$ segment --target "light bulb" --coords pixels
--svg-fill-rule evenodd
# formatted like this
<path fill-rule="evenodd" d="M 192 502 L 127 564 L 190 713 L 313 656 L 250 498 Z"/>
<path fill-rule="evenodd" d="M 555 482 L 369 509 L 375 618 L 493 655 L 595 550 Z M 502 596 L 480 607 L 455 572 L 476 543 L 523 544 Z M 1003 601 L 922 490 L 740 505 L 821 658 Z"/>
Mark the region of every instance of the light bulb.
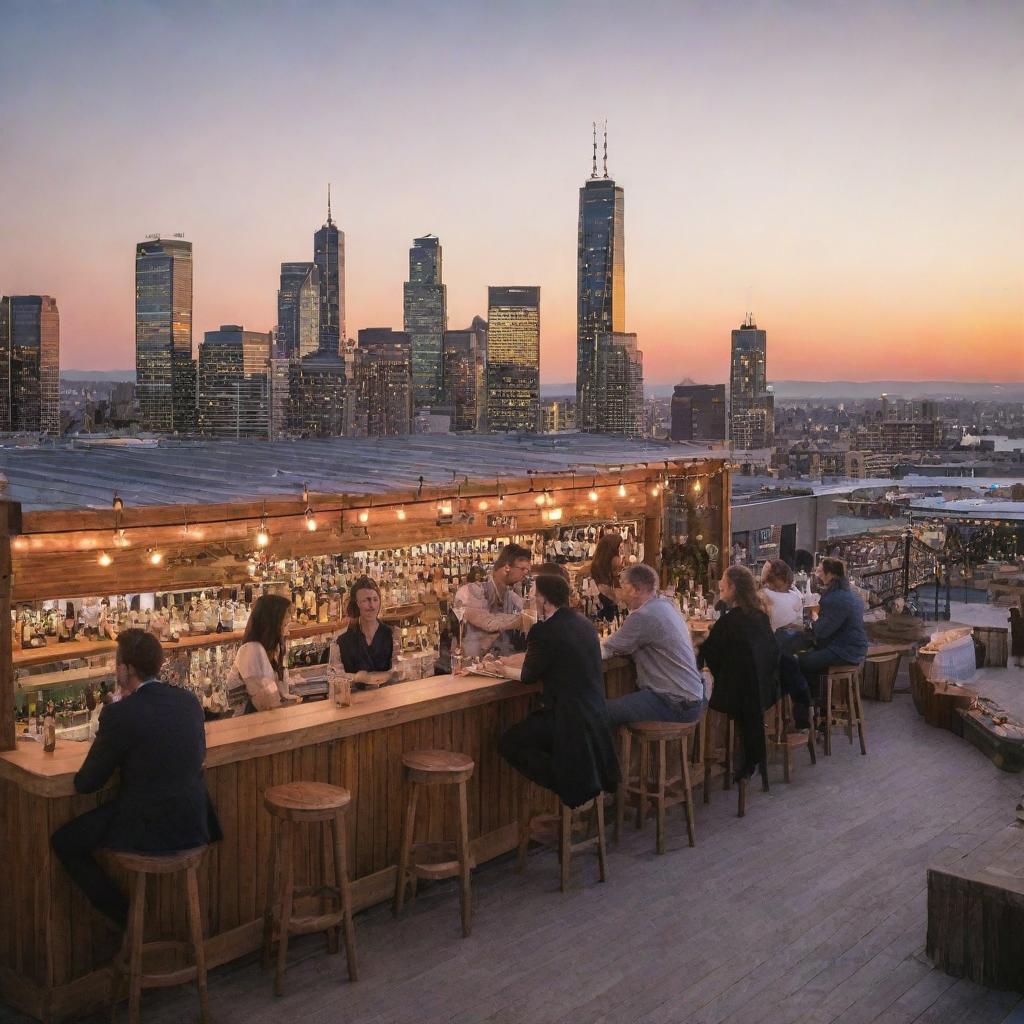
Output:
<path fill-rule="evenodd" d="M 694 482 L 693 489 L 695 493 L 700 494 L 702 489 L 702 485 L 699 479 Z"/>
<path fill-rule="evenodd" d="M 160 565 L 163 559 L 163 553 L 157 550 L 151 550 L 148 557 L 151 565 L 156 566 Z"/>
<path fill-rule="evenodd" d="M 627 493 L 624 483 L 620 482 L 618 486 L 618 497 L 622 498 L 626 497 Z"/>
<path fill-rule="evenodd" d="M 397 510 L 396 516 L 399 521 L 405 521 L 407 516 L 406 512 L 403 507 Z"/>
<path fill-rule="evenodd" d="M 107 552 L 101 552 L 97 559 L 98 563 L 101 567 L 109 567 L 113 561 L 112 557 Z"/>
<path fill-rule="evenodd" d="M 589 491 L 588 497 L 591 502 L 597 502 L 599 498 L 598 492 L 594 488 Z"/>
<path fill-rule="evenodd" d="M 563 510 L 559 507 L 552 508 L 547 511 L 547 517 L 549 521 L 558 521 L 562 519 Z"/>
<path fill-rule="evenodd" d="M 268 546 L 270 542 L 270 537 L 265 526 L 261 525 L 256 535 L 256 542 L 258 546 L 262 548 Z"/>
<path fill-rule="evenodd" d="M 25 537 L 19 536 L 14 538 L 12 546 L 16 550 L 22 551 L 28 549 L 28 543 Z"/>
<path fill-rule="evenodd" d="M 316 520 L 312 513 L 307 513 L 306 518 L 306 529 L 310 532 L 316 532 L 318 525 Z"/>
<path fill-rule="evenodd" d="M 660 493 L 660 489 L 659 485 L 655 484 L 651 490 L 651 495 L 654 497 L 658 497 Z"/>
<path fill-rule="evenodd" d="M 366 524 L 369 520 L 369 512 L 365 510 L 359 512 L 358 519 L 361 524 Z"/>
<path fill-rule="evenodd" d="M 543 493 L 536 495 L 535 503 L 539 508 L 545 504 L 545 497 Z"/>

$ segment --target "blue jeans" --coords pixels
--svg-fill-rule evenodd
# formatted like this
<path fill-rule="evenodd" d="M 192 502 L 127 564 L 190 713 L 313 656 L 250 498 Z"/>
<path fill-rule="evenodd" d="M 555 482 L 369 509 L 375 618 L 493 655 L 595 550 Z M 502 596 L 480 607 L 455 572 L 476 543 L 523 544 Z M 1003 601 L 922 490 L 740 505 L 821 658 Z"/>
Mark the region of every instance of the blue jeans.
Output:
<path fill-rule="evenodd" d="M 630 722 L 649 721 L 688 723 L 697 721 L 706 705 L 706 699 L 686 704 L 677 703 L 651 690 L 641 689 L 606 702 L 610 721 L 613 727 Z"/>

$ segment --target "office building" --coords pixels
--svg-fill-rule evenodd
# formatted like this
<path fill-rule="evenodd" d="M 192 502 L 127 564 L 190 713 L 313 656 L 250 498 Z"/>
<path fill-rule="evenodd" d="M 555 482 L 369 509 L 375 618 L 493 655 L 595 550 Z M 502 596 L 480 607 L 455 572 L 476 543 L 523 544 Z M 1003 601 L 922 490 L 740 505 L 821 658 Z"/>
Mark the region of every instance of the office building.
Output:
<path fill-rule="evenodd" d="M 489 287 L 488 292 L 488 343 L 486 381 L 487 426 L 490 431 L 536 431 L 539 420 L 539 366 L 540 332 L 539 313 L 540 287 Z"/>
<path fill-rule="evenodd" d="M 480 378 L 481 364 L 477 348 L 478 342 L 478 332 L 471 327 L 463 330 L 445 332 L 443 355 L 444 379 L 444 405 L 451 417 L 451 431 L 475 431 L 479 422 Z"/>
<path fill-rule="evenodd" d="M 409 254 L 409 279 L 404 286 L 404 330 L 410 335 L 412 342 L 412 368 L 415 404 L 420 405 L 438 404 L 443 399 L 443 338 L 447 325 L 446 287 L 442 282 L 442 252 L 438 237 L 431 235 L 415 239 Z"/>
<path fill-rule="evenodd" d="M 412 433 L 413 415 L 412 341 L 407 332 L 399 332 L 384 328 L 371 328 L 359 331 L 358 347 L 352 352 L 354 410 L 351 419 L 351 430 L 356 436 L 371 437 L 404 436 Z"/>
<path fill-rule="evenodd" d="M 269 394 L 268 401 L 268 436 L 270 440 L 277 440 L 287 436 L 290 429 L 290 398 L 291 362 L 287 357 L 279 356 L 273 348 L 268 369 Z"/>
<path fill-rule="evenodd" d="M 142 429 L 159 433 L 192 432 L 195 428 L 196 402 L 196 365 L 192 354 L 193 256 L 191 243 L 178 236 L 168 239 L 153 236 L 137 244 L 135 263 L 136 307 L 136 382 Z"/>
<path fill-rule="evenodd" d="M 594 386 L 598 339 L 603 336 L 622 333 L 625 329 L 624 226 L 624 192 L 607 174 L 607 131 L 604 135 L 604 159 L 603 176 L 598 177 L 596 125 L 591 177 L 579 191 L 577 268 L 577 368 L 576 379 L 578 428 L 587 431 L 597 429 Z"/>
<path fill-rule="evenodd" d="M 611 333 L 598 336 L 594 372 L 594 408 L 593 431 L 635 437 L 643 436 L 643 373 L 642 354 L 637 345 L 637 335 L 630 333 Z"/>
<path fill-rule="evenodd" d="M 59 380 L 59 315 L 56 300 L 46 295 L 4 296 L 0 301 L 0 431 L 18 431 L 56 435 L 60 433 Z"/>
<path fill-rule="evenodd" d="M 328 186 L 327 221 L 314 235 L 314 261 L 318 271 L 319 283 L 319 350 L 325 354 L 337 356 L 341 354 L 341 344 L 345 336 L 345 235 L 332 220 L 330 186 Z"/>
<path fill-rule="evenodd" d="M 768 387 L 766 373 L 766 331 L 758 328 L 751 313 L 747 315 L 744 325 L 732 331 L 731 342 L 730 396 L 730 438 L 734 448 L 746 450 L 768 448 L 774 444 L 774 398 Z"/>
<path fill-rule="evenodd" d="M 553 433 L 576 430 L 575 400 L 571 398 L 558 398 L 553 400 L 545 401 L 540 405 L 541 418 L 539 428 L 542 433 Z"/>
<path fill-rule="evenodd" d="M 315 263 L 301 262 L 281 263 L 280 285 L 278 293 L 278 312 L 277 347 L 280 354 L 293 358 L 303 358 L 320 351 L 320 340 L 321 292 L 319 271 Z"/>
<path fill-rule="evenodd" d="M 348 391 L 348 379 L 345 358 L 316 351 L 300 359 L 291 359 L 289 371 L 289 431 L 303 437 L 326 437 L 341 436 L 346 432 Z"/>
<path fill-rule="evenodd" d="M 726 386 L 722 384 L 709 385 L 678 385 L 674 389 L 671 405 L 671 439 L 675 441 L 724 441 L 727 435 L 726 424 Z"/>
<path fill-rule="evenodd" d="M 222 325 L 218 331 L 206 332 L 199 351 L 197 396 L 198 428 L 201 433 L 215 437 L 268 439 L 270 435 L 270 382 L 271 334 L 248 331 L 237 325 Z"/>

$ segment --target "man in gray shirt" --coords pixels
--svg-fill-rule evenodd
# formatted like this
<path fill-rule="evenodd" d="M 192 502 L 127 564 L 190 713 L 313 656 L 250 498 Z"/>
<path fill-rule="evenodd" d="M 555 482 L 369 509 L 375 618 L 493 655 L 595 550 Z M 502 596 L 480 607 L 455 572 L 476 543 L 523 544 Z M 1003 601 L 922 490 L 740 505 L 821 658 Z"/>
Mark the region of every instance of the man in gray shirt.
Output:
<path fill-rule="evenodd" d="M 602 657 L 631 656 L 636 666 L 638 691 L 607 702 L 611 724 L 616 725 L 637 721 L 693 722 L 698 719 L 706 703 L 703 678 L 697 666 L 688 628 L 675 602 L 657 595 L 658 576 L 647 564 L 635 564 L 623 570 L 620 578 L 624 601 L 631 612 L 618 630 L 602 643 Z"/>

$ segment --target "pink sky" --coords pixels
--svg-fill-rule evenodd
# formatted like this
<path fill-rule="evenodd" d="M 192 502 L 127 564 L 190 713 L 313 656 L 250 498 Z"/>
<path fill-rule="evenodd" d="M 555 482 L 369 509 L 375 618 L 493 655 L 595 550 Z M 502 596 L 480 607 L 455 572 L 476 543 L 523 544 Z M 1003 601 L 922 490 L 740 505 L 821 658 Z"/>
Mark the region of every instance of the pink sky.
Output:
<path fill-rule="evenodd" d="M 106 369 L 134 365 L 133 244 L 150 232 L 184 232 L 195 251 L 195 343 L 222 322 L 265 331 L 274 325 L 279 262 L 312 258 L 312 232 L 323 221 L 325 184 L 334 182 L 335 216 L 348 236 L 348 334 L 373 324 L 398 327 L 411 238 L 431 231 L 441 238 L 452 328 L 485 311 L 488 284 L 536 284 L 542 287 L 542 378 L 554 383 L 574 376 L 576 200 L 589 166 L 590 121 L 609 118 L 612 175 L 626 190 L 627 329 L 638 333 L 650 383 L 726 379 L 729 333 L 749 306 L 768 333 L 770 378 L 1024 379 L 1024 131 L 1024 7 L 1018 4 L 638 4 L 501 5 L 219 5 L 213 12 L 184 4 L 25 5 L 8 14 L 0 41 L 0 89 L 8 114 L 0 160 L 0 292 L 54 294 L 61 309 L 63 367 Z"/>

